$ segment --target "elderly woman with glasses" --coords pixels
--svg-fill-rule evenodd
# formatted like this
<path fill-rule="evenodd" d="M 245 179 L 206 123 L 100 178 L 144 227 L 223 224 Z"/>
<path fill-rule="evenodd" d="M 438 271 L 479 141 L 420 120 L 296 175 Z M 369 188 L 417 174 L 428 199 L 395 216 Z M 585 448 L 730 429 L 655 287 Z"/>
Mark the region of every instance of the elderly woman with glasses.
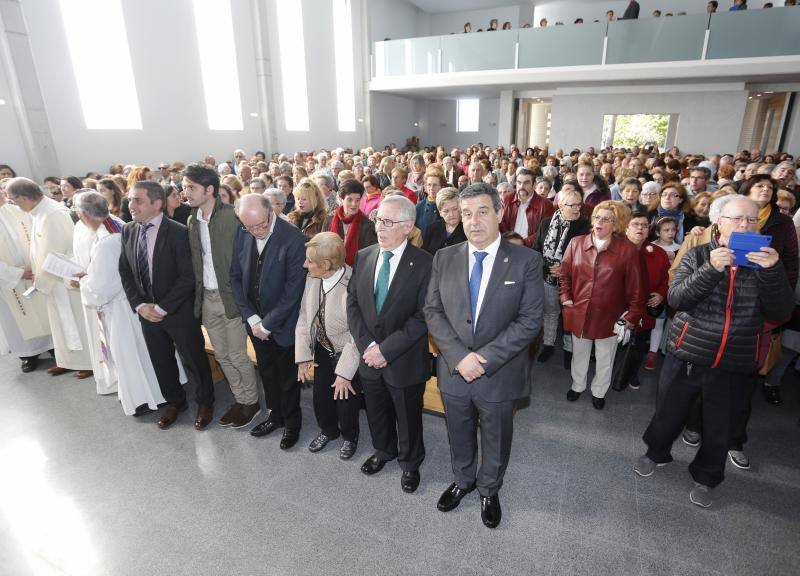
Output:
<path fill-rule="evenodd" d="M 341 436 L 343 441 L 340 451 L 340 459 L 349 460 L 357 449 L 359 430 L 360 389 L 354 379 L 361 359 L 348 327 L 346 308 L 348 286 L 353 271 L 345 262 L 345 244 L 338 234 L 326 231 L 318 234 L 306 244 L 306 257 L 304 265 L 308 272 L 295 334 L 295 360 L 298 365 L 298 381 L 313 381 L 313 406 L 320 432 L 308 447 L 311 452 L 319 452 L 332 440 Z"/>
<path fill-rule="evenodd" d="M 536 238 L 532 247 L 543 255 L 544 271 L 543 275 L 544 283 L 543 343 L 542 350 L 538 358 L 539 362 L 545 362 L 553 355 L 561 311 L 559 295 L 561 261 L 572 238 L 584 235 L 592 229 L 589 221 L 581 215 L 583 192 L 576 180 L 568 180 L 563 183 L 559 196 L 559 207 L 553 216 L 542 221 L 539 226 Z M 564 333 L 564 367 L 569 368 L 571 364 L 572 348 L 570 334 Z"/>
<path fill-rule="evenodd" d="M 568 246 L 560 267 L 560 296 L 563 309 L 564 330 L 571 333 L 573 352 L 571 369 L 572 385 L 566 396 L 569 401 L 576 401 L 587 386 L 587 376 L 591 353 L 594 345 L 596 363 L 595 375 L 591 385 L 593 407 L 599 410 L 605 406 L 605 395 L 610 385 L 620 328 L 631 329 L 638 324 L 645 310 L 646 297 L 638 250 L 625 236 L 630 213 L 627 207 L 615 201 L 603 201 L 595 206 L 592 215 L 592 232 L 574 239 Z M 616 327 L 619 320 L 623 326 Z"/>

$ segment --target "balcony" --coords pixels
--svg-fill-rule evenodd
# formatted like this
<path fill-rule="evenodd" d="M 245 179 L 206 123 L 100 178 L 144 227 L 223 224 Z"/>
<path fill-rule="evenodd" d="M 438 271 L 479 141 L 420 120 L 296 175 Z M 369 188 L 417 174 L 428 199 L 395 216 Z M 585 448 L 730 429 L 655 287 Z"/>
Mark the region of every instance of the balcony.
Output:
<path fill-rule="evenodd" d="M 656 80 L 660 78 L 705 80 L 712 77 L 771 76 L 775 79 L 796 80 L 800 75 L 800 7 L 780 7 L 779 8 L 581 24 L 394 40 L 374 43 L 371 90 L 399 91 L 420 87 L 438 88 L 475 85 L 485 86 L 514 84 L 603 80 Z"/>

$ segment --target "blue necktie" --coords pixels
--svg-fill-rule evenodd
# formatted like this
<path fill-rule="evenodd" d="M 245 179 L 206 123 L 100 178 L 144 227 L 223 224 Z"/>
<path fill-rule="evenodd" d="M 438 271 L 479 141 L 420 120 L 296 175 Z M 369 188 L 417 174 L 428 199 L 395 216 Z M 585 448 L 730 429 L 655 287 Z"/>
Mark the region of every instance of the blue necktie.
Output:
<path fill-rule="evenodd" d="M 375 300 L 376 312 L 379 314 L 384 303 L 389 290 L 390 268 L 390 260 L 394 255 L 391 251 L 383 252 L 383 259 L 384 259 L 378 274 L 375 290 Z"/>
<path fill-rule="evenodd" d="M 483 271 L 483 260 L 489 253 L 477 251 L 474 252 L 475 262 L 469 280 L 469 286 L 471 302 L 472 320 L 472 331 L 475 332 L 477 307 Z"/>
<path fill-rule="evenodd" d="M 137 248 L 137 263 L 142 286 L 148 296 L 152 295 L 152 287 L 148 259 L 147 230 L 155 225 L 150 223 L 140 225 L 140 230 Z"/>

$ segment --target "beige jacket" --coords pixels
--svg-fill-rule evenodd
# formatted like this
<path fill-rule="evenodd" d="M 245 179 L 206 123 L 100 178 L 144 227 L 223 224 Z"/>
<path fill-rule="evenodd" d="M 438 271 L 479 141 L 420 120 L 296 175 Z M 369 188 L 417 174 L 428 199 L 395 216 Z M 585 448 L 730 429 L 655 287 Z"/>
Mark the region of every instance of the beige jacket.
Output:
<path fill-rule="evenodd" d="M 326 294 L 325 321 L 326 332 L 336 352 L 342 354 L 335 369 L 335 374 L 351 381 L 358 368 L 360 357 L 348 327 L 347 314 L 347 288 L 352 275 L 352 269 L 345 264 L 345 272 L 339 282 Z M 299 363 L 313 360 L 316 341 L 312 340 L 311 330 L 314 319 L 318 311 L 321 279 L 308 276 L 306 282 L 295 335 L 295 362 Z"/>

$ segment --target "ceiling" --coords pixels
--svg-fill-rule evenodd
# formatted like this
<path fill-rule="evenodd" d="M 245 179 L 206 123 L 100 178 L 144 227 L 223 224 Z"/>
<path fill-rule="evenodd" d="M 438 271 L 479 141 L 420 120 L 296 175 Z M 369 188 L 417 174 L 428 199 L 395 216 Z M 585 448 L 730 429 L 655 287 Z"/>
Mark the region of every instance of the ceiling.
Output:
<path fill-rule="evenodd" d="M 408 0 L 426 13 L 434 13 L 461 12 L 471 10 L 495 8 L 501 6 L 511 6 L 529 4 L 524 0 Z"/>

